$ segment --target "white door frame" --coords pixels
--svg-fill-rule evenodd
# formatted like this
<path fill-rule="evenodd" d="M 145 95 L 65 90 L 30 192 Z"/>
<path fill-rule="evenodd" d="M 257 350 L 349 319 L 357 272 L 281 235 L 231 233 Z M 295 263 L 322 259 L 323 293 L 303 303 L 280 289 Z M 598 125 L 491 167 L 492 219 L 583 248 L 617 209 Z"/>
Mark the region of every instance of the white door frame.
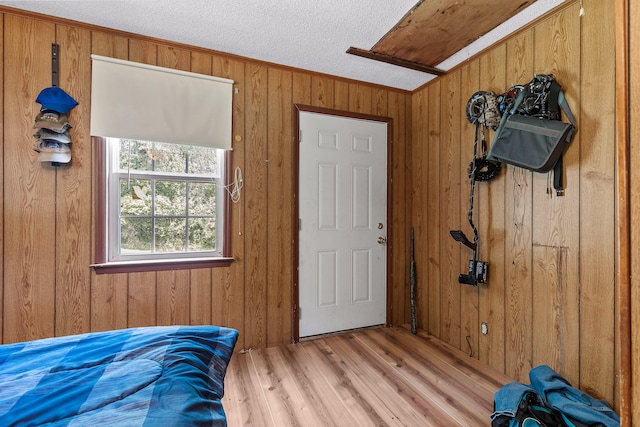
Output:
<path fill-rule="evenodd" d="M 292 169 L 293 173 L 292 183 L 293 187 L 292 217 L 296 223 L 299 216 L 299 173 L 300 161 L 299 157 L 300 131 L 300 112 L 307 112 L 317 113 L 342 117 L 360 119 L 379 122 L 387 123 L 387 201 L 386 212 L 387 217 L 386 232 L 387 244 L 386 257 L 386 315 L 385 326 L 390 325 L 392 303 L 391 282 L 391 263 L 393 246 L 392 207 L 392 187 L 391 183 L 392 167 L 393 119 L 388 117 L 357 113 L 299 104 L 294 104 L 293 125 L 293 160 L 295 164 Z M 294 223 L 292 230 L 292 276 L 293 280 L 292 299 L 292 342 L 299 342 L 299 275 L 298 271 L 299 261 L 299 227 Z"/>

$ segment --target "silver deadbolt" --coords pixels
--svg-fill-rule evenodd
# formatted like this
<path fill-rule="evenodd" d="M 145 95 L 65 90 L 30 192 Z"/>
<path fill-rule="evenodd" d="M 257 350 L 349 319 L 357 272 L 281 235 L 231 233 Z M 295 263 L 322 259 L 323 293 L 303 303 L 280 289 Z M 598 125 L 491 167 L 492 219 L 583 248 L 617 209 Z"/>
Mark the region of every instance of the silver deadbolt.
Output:
<path fill-rule="evenodd" d="M 380 236 L 379 238 L 378 236 L 377 242 L 380 244 L 386 244 L 387 240 L 387 238 L 382 236 Z"/>

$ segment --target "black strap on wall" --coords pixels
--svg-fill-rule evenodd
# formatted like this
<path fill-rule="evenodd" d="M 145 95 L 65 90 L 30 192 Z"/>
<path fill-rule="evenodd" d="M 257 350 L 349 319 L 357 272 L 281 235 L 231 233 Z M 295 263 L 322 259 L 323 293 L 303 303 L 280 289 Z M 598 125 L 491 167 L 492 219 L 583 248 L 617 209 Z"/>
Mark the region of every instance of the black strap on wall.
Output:
<path fill-rule="evenodd" d="M 59 45 L 54 43 L 52 45 L 51 55 L 52 73 L 52 87 L 59 87 Z"/>

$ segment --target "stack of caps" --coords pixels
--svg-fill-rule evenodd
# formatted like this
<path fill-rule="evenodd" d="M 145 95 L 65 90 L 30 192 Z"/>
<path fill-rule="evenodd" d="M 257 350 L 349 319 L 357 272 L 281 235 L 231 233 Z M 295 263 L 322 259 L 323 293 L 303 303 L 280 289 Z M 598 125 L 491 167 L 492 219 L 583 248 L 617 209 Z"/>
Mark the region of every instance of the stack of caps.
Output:
<path fill-rule="evenodd" d="M 34 136 L 38 144 L 35 150 L 38 154 L 38 161 L 43 162 L 52 162 L 53 164 L 70 162 L 71 158 L 71 139 L 69 133 L 71 125 L 68 121 L 68 112 L 78 104 L 77 102 L 63 90 L 57 87 L 50 87 L 41 91 L 36 100 L 42 106 L 40 111 L 35 120 L 34 128 L 38 129 Z"/>

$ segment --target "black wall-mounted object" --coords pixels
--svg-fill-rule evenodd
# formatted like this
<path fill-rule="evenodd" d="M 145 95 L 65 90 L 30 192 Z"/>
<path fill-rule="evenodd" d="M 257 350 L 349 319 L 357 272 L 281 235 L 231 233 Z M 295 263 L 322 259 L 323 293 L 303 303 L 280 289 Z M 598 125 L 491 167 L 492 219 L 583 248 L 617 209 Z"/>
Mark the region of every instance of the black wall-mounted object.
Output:
<path fill-rule="evenodd" d="M 52 65 L 52 87 L 59 87 L 59 44 L 52 43 L 51 61 Z"/>

